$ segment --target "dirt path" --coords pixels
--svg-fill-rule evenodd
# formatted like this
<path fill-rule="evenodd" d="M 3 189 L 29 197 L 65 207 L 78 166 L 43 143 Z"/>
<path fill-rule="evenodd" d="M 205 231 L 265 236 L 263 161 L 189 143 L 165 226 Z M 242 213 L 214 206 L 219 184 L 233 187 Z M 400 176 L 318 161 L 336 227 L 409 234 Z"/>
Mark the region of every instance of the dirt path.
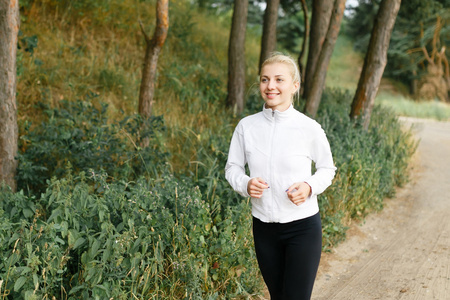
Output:
<path fill-rule="evenodd" d="M 425 300 L 429 299 L 450 300 L 450 122 L 440 122 L 405 119 L 406 125 L 414 121 L 416 136 L 421 139 L 416 157 L 411 182 L 404 188 L 398 191 L 396 199 L 386 199 L 386 206 L 382 212 L 370 215 L 362 225 L 355 225 L 349 230 L 347 240 L 336 248 L 331 254 L 324 254 L 316 282 L 312 300 L 335 300 L 410 299 Z"/>

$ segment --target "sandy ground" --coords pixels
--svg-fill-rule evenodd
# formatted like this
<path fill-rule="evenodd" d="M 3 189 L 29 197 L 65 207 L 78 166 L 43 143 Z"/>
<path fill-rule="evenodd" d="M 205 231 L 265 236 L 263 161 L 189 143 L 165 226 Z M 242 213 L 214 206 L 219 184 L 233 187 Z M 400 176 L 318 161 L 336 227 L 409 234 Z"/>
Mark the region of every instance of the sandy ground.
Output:
<path fill-rule="evenodd" d="M 317 300 L 333 300 L 410 299 L 425 300 L 429 299 L 450 300 L 450 122 L 443 122 L 403 119 L 406 126 L 413 123 L 416 136 L 421 140 L 416 155 L 410 183 L 398 191 L 395 199 L 387 199 L 383 211 L 370 215 L 363 224 L 352 226 L 347 235 L 347 240 L 336 247 L 332 253 L 323 255 L 312 299 Z"/>

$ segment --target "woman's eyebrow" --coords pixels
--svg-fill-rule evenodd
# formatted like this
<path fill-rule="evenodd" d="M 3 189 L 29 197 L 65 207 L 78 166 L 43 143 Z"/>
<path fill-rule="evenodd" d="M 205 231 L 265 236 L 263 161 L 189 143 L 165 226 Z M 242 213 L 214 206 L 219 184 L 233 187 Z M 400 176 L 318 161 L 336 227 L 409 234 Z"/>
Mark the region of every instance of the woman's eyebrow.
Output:
<path fill-rule="evenodd" d="M 279 75 L 274 75 L 274 77 L 282 77 L 285 75 L 281 74 Z M 270 76 L 266 75 L 261 75 L 261 77 L 267 77 L 267 78 Z"/>

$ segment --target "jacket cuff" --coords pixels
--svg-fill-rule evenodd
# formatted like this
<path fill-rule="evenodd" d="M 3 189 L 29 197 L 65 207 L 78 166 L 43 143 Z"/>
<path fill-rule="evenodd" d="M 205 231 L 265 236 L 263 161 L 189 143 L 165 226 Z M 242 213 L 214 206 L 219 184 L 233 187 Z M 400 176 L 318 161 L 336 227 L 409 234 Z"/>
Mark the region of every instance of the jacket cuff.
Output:
<path fill-rule="evenodd" d="M 243 179 L 242 180 L 242 185 L 240 189 L 240 194 L 245 197 L 250 197 L 250 195 L 248 193 L 247 186 L 248 188 L 248 183 L 252 178 L 246 175 L 245 175 Z"/>
<path fill-rule="evenodd" d="M 311 190 L 309 197 L 313 197 L 311 196 L 316 195 L 317 187 L 316 182 L 313 178 L 309 178 L 309 179 L 303 182 L 307 183 L 310 186 Z"/>

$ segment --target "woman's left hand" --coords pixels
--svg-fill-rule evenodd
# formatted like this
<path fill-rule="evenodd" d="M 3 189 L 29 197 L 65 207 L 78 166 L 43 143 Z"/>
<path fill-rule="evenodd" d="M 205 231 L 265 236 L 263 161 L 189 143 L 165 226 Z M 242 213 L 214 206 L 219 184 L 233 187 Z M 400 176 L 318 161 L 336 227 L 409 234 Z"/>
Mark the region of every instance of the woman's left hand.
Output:
<path fill-rule="evenodd" d="M 307 199 L 311 194 L 311 188 L 309 184 L 305 182 L 298 182 L 300 183 L 295 183 L 288 188 L 288 190 L 286 190 L 288 198 L 296 205 L 300 205 L 306 201 Z"/>

